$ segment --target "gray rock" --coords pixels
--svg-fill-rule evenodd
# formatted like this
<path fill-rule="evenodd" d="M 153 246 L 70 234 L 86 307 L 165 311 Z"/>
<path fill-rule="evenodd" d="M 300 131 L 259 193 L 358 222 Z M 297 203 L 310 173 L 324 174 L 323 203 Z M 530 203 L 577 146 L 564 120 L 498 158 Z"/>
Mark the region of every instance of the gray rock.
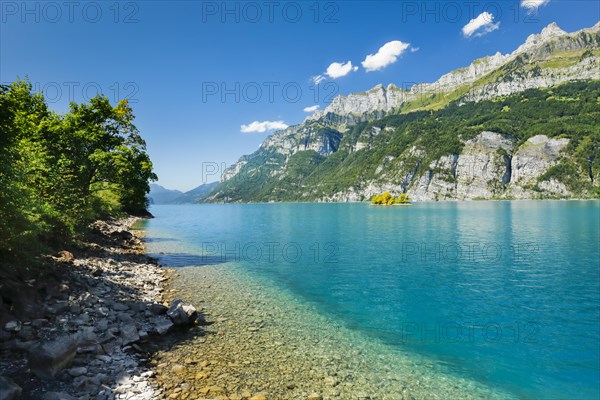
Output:
<path fill-rule="evenodd" d="M 172 321 L 168 318 L 162 316 L 157 318 L 156 318 L 154 322 L 154 329 L 159 335 L 163 335 L 167 333 L 170 329 L 172 329 L 174 325 Z"/>
<path fill-rule="evenodd" d="M 22 393 L 22 388 L 17 385 L 12 379 L 5 377 L 0 376 L 0 400 L 14 400 L 19 399 Z"/>
<path fill-rule="evenodd" d="M 92 326 L 82 326 L 80 329 L 79 335 L 80 335 L 82 340 L 97 340 L 98 338 L 95 332 L 95 328 Z"/>
<path fill-rule="evenodd" d="M 78 314 L 81 313 L 81 305 L 77 303 L 70 305 L 70 312 L 74 314 Z"/>
<path fill-rule="evenodd" d="M 108 320 L 106 319 L 101 319 L 96 321 L 96 329 L 101 332 L 103 332 L 107 330 L 108 328 Z"/>
<path fill-rule="evenodd" d="M 129 310 L 129 306 L 125 305 L 127 304 L 119 303 L 113 303 L 112 308 L 116 311 L 125 311 Z"/>
<path fill-rule="evenodd" d="M 138 302 L 130 302 L 128 305 L 130 309 L 131 310 L 137 312 L 142 312 L 146 310 L 146 306 L 144 303 Z"/>
<path fill-rule="evenodd" d="M 82 300 L 86 305 L 90 306 L 96 304 L 98 301 L 98 297 L 90 293 L 86 293 L 82 296 Z"/>
<path fill-rule="evenodd" d="M 14 350 L 25 353 L 31 351 L 39 345 L 39 342 L 35 340 L 27 341 L 20 341 L 18 340 L 14 342 L 15 344 L 15 348 Z"/>
<path fill-rule="evenodd" d="M 68 301 L 64 300 L 62 301 L 57 301 L 54 303 L 46 306 L 46 311 L 52 315 L 54 315 L 61 314 L 68 310 L 69 310 L 69 305 Z"/>
<path fill-rule="evenodd" d="M 86 313 L 84 313 L 74 320 L 75 323 L 80 326 L 82 325 L 86 325 L 91 321 L 91 317 Z"/>
<path fill-rule="evenodd" d="M 30 341 L 34 339 L 35 339 L 36 336 L 32 327 L 33 326 L 23 326 L 19 332 L 19 336 L 22 340 L 26 341 Z"/>
<path fill-rule="evenodd" d="M 500 196 L 504 190 L 504 185 L 509 183 L 511 170 L 510 157 L 514 149 L 514 145 L 511 139 L 497 133 L 484 131 L 474 138 L 465 142 L 465 145 L 459 157 L 456 169 L 456 198 L 460 200 L 478 198 L 490 199 L 496 196 Z"/>
<path fill-rule="evenodd" d="M 21 330 L 22 326 L 21 322 L 19 321 L 10 321 L 6 323 L 4 327 L 5 330 L 11 332 L 18 332 Z"/>
<path fill-rule="evenodd" d="M 152 314 L 157 315 L 162 315 L 166 313 L 168 309 L 168 308 L 162 305 L 162 304 L 153 303 L 149 305 L 148 304 L 148 308 Z"/>
<path fill-rule="evenodd" d="M 110 356 L 106 355 L 97 355 L 96 358 L 97 359 L 105 363 L 109 362 L 113 359 Z"/>
<path fill-rule="evenodd" d="M 133 238 L 133 234 L 131 232 L 124 230 L 120 231 L 115 231 L 111 233 L 111 237 L 112 236 L 115 238 L 127 241 L 131 240 Z"/>
<path fill-rule="evenodd" d="M 29 352 L 28 357 L 29 365 L 33 373 L 41 379 L 50 379 L 54 377 L 57 372 L 69 366 L 72 362 L 75 356 L 79 340 L 79 336 L 64 336 L 49 342 L 36 346 Z"/>
<path fill-rule="evenodd" d="M 98 391 L 98 387 L 101 384 L 97 380 L 85 376 L 81 376 L 74 379 L 73 384 L 79 392 L 90 394 L 97 393 Z"/>
<path fill-rule="evenodd" d="M 97 354 L 102 352 L 102 349 L 99 343 L 95 340 L 83 340 L 85 341 L 81 341 L 77 347 L 77 353 L 80 354 L 89 353 L 93 354 Z"/>
<path fill-rule="evenodd" d="M 117 343 L 113 341 L 109 341 L 107 342 L 102 344 L 102 348 L 105 353 L 109 355 L 113 354 L 114 353 L 116 348 L 117 348 Z"/>
<path fill-rule="evenodd" d="M 46 319 L 34 319 L 32 322 L 32 327 L 36 328 L 37 329 L 41 328 L 47 325 L 48 324 L 48 320 Z"/>
<path fill-rule="evenodd" d="M 119 321 L 124 322 L 133 322 L 133 318 L 130 313 L 120 312 L 117 316 Z"/>
<path fill-rule="evenodd" d="M 78 377 L 86 374 L 87 372 L 87 368 L 85 367 L 77 367 L 69 370 L 68 373 L 73 377 Z"/>
<path fill-rule="evenodd" d="M 99 307 L 97 310 L 97 311 L 100 315 L 105 317 L 111 314 L 108 308 L 104 307 Z"/>
<path fill-rule="evenodd" d="M 167 314 L 171 319 L 176 326 L 184 326 L 192 324 L 195 320 L 197 315 L 197 311 L 193 306 L 189 305 L 184 305 L 181 300 L 177 300 L 172 303 L 170 308 L 168 309 Z"/>
<path fill-rule="evenodd" d="M 127 324 L 122 327 L 121 330 L 122 341 L 124 345 L 131 344 L 129 343 L 134 343 L 140 340 L 140 337 L 137 328 L 135 324 Z"/>
<path fill-rule="evenodd" d="M 43 395 L 42 400 L 76 400 L 76 398 L 66 393 L 60 392 L 48 392 Z"/>

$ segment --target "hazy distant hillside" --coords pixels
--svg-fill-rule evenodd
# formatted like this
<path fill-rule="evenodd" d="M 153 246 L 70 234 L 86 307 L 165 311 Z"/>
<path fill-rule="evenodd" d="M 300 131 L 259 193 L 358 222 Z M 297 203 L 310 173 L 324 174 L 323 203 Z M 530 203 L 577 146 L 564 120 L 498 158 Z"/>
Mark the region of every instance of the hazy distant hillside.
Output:
<path fill-rule="evenodd" d="M 189 191 L 184 193 L 172 201 L 172 204 L 197 203 L 203 202 L 206 197 L 218 184 L 218 182 L 211 182 L 213 183 L 203 184 Z"/>
<path fill-rule="evenodd" d="M 203 184 L 185 193 L 178 190 L 173 190 L 167 189 L 160 185 L 156 184 L 150 184 L 150 192 L 148 196 L 150 204 L 176 204 L 197 203 L 202 202 L 209 193 L 217 186 L 218 182 L 214 182 L 207 184 Z"/>
<path fill-rule="evenodd" d="M 156 184 L 150 184 L 150 191 L 148 197 L 150 204 L 170 204 L 174 200 L 179 197 L 184 193 L 178 190 L 173 190 L 167 189 L 160 185 Z"/>

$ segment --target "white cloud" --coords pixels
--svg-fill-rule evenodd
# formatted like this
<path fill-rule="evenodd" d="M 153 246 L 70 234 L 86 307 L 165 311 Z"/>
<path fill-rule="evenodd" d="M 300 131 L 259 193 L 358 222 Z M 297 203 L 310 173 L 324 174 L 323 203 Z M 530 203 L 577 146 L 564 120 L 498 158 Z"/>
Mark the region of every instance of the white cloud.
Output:
<path fill-rule="evenodd" d="M 484 12 L 477 16 L 476 18 L 472 19 L 462 28 L 462 32 L 465 37 L 470 37 L 473 35 L 478 36 L 482 36 L 495 30 L 499 28 L 501 22 L 494 23 L 494 16 L 490 13 Z"/>
<path fill-rule="evenodd" d="M 548 3 L 551 0 L 521 0 L 521 7 L 534 11 L 538 9 L 540 7 Z"/>
<path fill-rule="evenodd" d="M 362 63 L 362 66 L 369 72 L 380 70 L 397 61 L 398 57 L 410 47 L 410 44 L 395 40 L 396 41 L 391 41 L 385 44 L 379 49 L 377 53 L 367 55 L 365 59 Z"/>
<path fill-rule="evenodd" d="M 318 75 L 311 77 L 311 79 L 315 85 L 317 85 L 321 83 L 322 81 L 326 79 L 327 78 L 323 75 Z"/>
<path fill-rule="evenodd" d="M 345 76 L 353 71 L 357 71 L 358 67 L 352 65 L 353 62 L 349 61 L 345 63 L 341 63 L 335 62 L 330 64 L 325 73 L 328 76 L 333 79 L 336 79 Z"/>
<path fill-rule="evenodd" d="M 303 110 L 303 111 L 309 113 L 311 113 L 315 111 L 321 107 L 318 105 L 312 105 L 314 106 L 306 107 Z"/>
<path fill-rule="evenodd" d="M 351 72 L 354 72 L 358 70 L 358 66 L 353 66 L 351 61 L 347 61 L 349 62 L 343 63 L 334 62 L 330 64 L 325 72 L 321 74 L 311 77 L 311 79 L 315 85 L 319 84 L 328 77 L 334 79 L 336 79 L 347 75 Z"/>
<path fill-rule="evenodd" d="M 411 47 L 410 50 L 412 53 L 419 51 L 421 49 L 418 47 Z"/>
<path fill-rule="evenodd" d="M 262 133 L 267 131 L 274 130 L 284 129 L 289 126 L 282 121 L 264 121 L 260 122 L 258 121 L 254 121 L 247 125 L 241 125 L 240 129 L 242 133 L 253 133 L 257 132 Z"/>

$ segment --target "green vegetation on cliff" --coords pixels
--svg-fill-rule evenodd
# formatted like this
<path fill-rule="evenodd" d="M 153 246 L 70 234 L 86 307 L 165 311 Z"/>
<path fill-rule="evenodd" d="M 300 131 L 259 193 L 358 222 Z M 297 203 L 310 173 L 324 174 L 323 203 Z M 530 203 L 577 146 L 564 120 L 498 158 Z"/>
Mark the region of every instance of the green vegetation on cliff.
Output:
<path fill-rule="evenodd" d="M 134 115 L 126 100 L 113 107 L 105 97 L 95 97 L 87 104 L 72 104 L 67 114 L 59 115 L 49 109 L 42 95 L 33 93 L 31 84 L 26 81 L 17 81 L 10 85 L 0 86 L 0 221 L 0 257 L 10 257 L 31 251 L 36 247 L 58 245 L 70 240 L 90 222 L 96 219 L 117 216 L 123 213 L 146 214 L 148 182 L 156 178 L 152 170 L 152 164 L 145 149 L 145 143 L 133 123 Z"/>
<path fill-rule="evenodd" d="M 509 138 L 517 148 L 530 138 L 537 135 L 545 135 L 551 138 L 569 138 L 569 143 L 558 164 L 538 179 L 555 179 L 572 191 L 574 197 L 600 198 L 600 81 L 579 81 L 548 88 L 527 90 L 520 93 L 479 102 L 455 101 L 440 110 L 418 111 L 405 114 L 396 114 L 368 122 L 361 122 L 340 133 L 341 137 L 337 151 L 325 156 L 313 151 L 299 151 L 290 156 L 279 153 L 276 147 L 261 148 L 251 155 L 243 157 L 245 162 L 236 176 L 218 186 L 208 200 L 215 202 L 311 201 L 329 199 L 335 194 L 352 189 L 360 193 L 370 184 L 393 184 L 405 190 L 419 177 L 429 172 L 430 164 L 441 157 L 460 154 L 465 142 L 484 131 L 497 132 Z M 328 122 L 321 120 L 307 123 L 324 124 Z M 505 158 L 510 159 L 511 155 L 506 153 Z"/>

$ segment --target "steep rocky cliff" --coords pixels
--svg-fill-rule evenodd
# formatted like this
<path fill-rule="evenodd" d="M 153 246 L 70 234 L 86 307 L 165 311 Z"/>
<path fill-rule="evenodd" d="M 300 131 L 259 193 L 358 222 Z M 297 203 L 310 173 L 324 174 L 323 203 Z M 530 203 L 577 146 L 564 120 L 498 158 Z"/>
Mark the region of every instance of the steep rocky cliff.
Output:
<path fill-rule="evenodd" d="M 211 201 L 362 201 L 380 192 L 407 193 L 414 201 L 431 200 L 560 197 L 594 197 L 598 194 L 600 151 L 600 113 L 600 22 L 593 27 L 572 33 L 563 32 L 556 24 L 549 24 L 540 34 L 532 35 L 518 49 L 507 55 L 497 54 L 477 60 L 467 67 L 450 72 L 431 84 L 418 84 L 406 90 L 393 85 L 379 85 L 365 92 L 336 97 L 326 109 L 316 112 L 301 124 L 288 127 L 269 136 L 255 153 L 243 157 L 223 174 L 221 183 L 206 200 Z"/>
<path fill-rule="evenodd" d="M 362 191 L 350 190 L 337 193 L 330 197 L 326 197 L 324 201 L 359 201 L 385 191 L 396 193 L 406 192 L 413 201 L 488 199 L 523 199 L 536 198 L 542 193 L 559 197 L 568 197 L 572 194 L 563 183 L 553 180 L 540 182 L 541 191 L 532 189 L 538 184 L 538 179 L 552 166 L 557 164 L 563 150 L 568 143 L 569 139 L 551 139 L 544 135 L 533 136 L 515 150 L 514 139 L 495 132 L 484 131 L 472 139 L 465 141 L 463 149 L 460 153 L 443 156 L 429 163 L 423 174 L 417 177 L 409 175 L 401 184 L 394 184 L 390 182 L 377 184 L 377 179 L 367 183 Z M 412 150 L 412 154 L 422 155 L 425 153 Z M 418 165 L 421 160 L 417 159 L 414 165 Z"/>

